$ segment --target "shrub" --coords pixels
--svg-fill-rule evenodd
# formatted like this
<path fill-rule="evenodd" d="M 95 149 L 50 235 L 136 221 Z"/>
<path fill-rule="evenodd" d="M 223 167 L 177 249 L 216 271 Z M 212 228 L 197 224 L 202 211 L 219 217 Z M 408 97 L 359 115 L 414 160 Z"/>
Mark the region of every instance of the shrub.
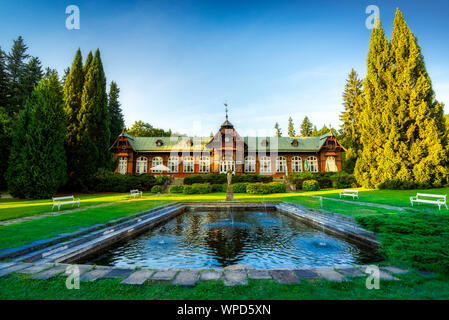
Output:
<path fill-rule="evenodd" d="M 222 193 L 227 191 L 227 184 L 215 184 L 211 185 L 211 187 L 212 191 L 210 192 L 218 192 Z"/>
<path fill-rule="evenodd" d="M 151 190 L 152 193 L 162 193 L 162 187 L 160 185 L 156 185 L 152 187 Z"/>
<path fill-rule="evenodd" d="M 169 188 L 169 193 L 174 194 L 176 194 L 183 193 L 184 187 L 183 185 L 174 185 Z"/>
<path fill-rule="evenodd" d="M 237 183 L 232 185 L 233 191 L 235 193 L 246 193 L 247 191 L 247 187 L 248 183 Z"/>
<path fill-rule="evenodd" d="M 318 181 L 314 180 L 305 180 L 303 183 L 302 189 L 305 191 L 316 191 L 320 189 L 320 187 Z"/>
<path fill-rule="evenodd" d="M 286 191 L 286 187 L 284 183 L 272 182 L 273 183 L 262 184 L 264 183 L 259 183 L 247 184 L 246 192 L 249 194 L 262 194 L 281 193 L 285 193 Z"/>
<path fill-rule="evenodd" d="M 391 179 L 393 180 L 388 180 L 376 186 L 379 189 L 401 190 L 422 189 L 427 189 L 433 187 L 440 187 L 438 186 L 433 186 L 430 184 L 420 184 L 415 182 L 407 181 L 402 181 L 398 179 Z"/>
<path fill-rule="evenodd" d="M 298 173 L 291 173 L 288 178 L 290 182 L 296 185 L 296 189 L 298 190 L 302 189 L 302 186 L 304 181 L 309 179 L 313 179 L 313 173 L 309 172 L 302 172 Z"/>
<path fill-rule="evenodd" d="M 185 194 L 204 194 L 211 193 L 212 189 L 211 185 L 209 184 L 194 184 L 192 185 L 184 185 L 183 192 Z"/>
<path fill-rule="evenodd" d="M 187 176 L 184 180 L 184 185 L 191 185 L 195 183 L 223 184 L 227 183 L 227 178 L 226 174 L 221 174 L 212 173 L 208 174 L 194 174 Z M 245 183 L 249 182 L 253 183 L 258 182 L 268 183 L 273 181 L 273 177 L 264 175 L 254 174 L 239 174 L 237 175 L 233 175 L 232 180 L 233 183 Z"/>
<path fill-rule="evenodd" d="M 342 188 L 357 187 L 357 183 L 355 178 L 353 174 L 350 174 L 343 171 L 341 171 L 332 175 L 330 178 L 332 182 L 332 187 L 335 188 Z"/>

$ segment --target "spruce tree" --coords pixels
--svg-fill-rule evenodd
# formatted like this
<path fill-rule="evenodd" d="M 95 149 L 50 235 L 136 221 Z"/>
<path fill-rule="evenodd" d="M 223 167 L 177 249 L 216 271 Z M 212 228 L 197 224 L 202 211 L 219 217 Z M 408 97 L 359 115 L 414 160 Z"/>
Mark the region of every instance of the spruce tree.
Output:
<path fill-rule="evenodd" d="M 33 56 L 25 66 L 24 70 L 24 74 L 22 82 L 24 92 L 26 97 L 30 95 L 34 88 L 44 76 L 41 63 L 39 59 Z M 50 73 L 47 70 L 47 74 L 54 72 L 52 69 Z"/>
<path fill-rule="evenodd" d="M 301 136 L 306 137 L 312 136 L 313 130 L 313 124 L 312 124 L 307 116 L 304 117 L 300 130 Z"/>
<path fill-rule="evenodd" d="M 343 133 L 341 139 L 341 141 L 347 150 L 345 154 L 344 154 L 343 169 L 348 172 L 353 172 L 359 151 L 361 150 L 360 137 L 360 130 L 359 125 L 362 108 L 364 101 L 362 89 L 363 81 L 359 79 L 357 72 L 353 68 L 348 76 L 343 94 L 343 100 L 344 110 L 340 115 L 340 119 L 342 122 L 342 129 Z"/>
<path fill-rule="evenodd" d="M 66 181 L 67 176 L 66 169 L 66 156 L 64 147 L 66 134 L 65 113 L 63 107 L 63 93 L 57 74 L 53 74 L 43 79 L 34 89 L 31 95 L 27 100 L 25 109 L 21 114 L 14 134 L 10 158 L 10 164 L 6 176 L 9 190 L 13 196 L 22 198 L 37 199 L 52 197 Z"/>
<path fill-rule="evenodd" d="M 8 77 L 6 63 L 6 56 L 4 52 L 0 46 L 0 107 L 6 108 L 8 103 Z"/>
<path fill-rule="evenodd" d="M 68 75 L 67 76 L 64 83 L 64 107 L 67 117 L 67 142 L 68 172 L 70 177 L 72 177 L 82 169 L 78 168 L 78 164 L 83 161 L 84 155 L 79 152 L 78 133 L 79 127 L 78 114 L 81 108 L 81 99 L 83 91 L 84 77 L 82 58 L 80 49 L 78 49 Z"/>
<path fill-rule="evenodd" d="M 120 91 L 115 81 L 111 81 L 110 88 L 108 98 L 108 107 L 110 118 L 110 130 L 111 134 L 110 145 L 112 145 L 118 137 L 122 131 L 124 127 L 124 118 L 122 112 L 121 106 L 119 100 L 119 95 Z"/>
<path fill-rule="evenodd" d="M 276 137 L 281 137 L 282 135 L 281 129 L 278 122 L 276 122 L 274 129 L 275 129 L 275 133 Z"/>
<path fill-rule="evenodd" d="M 112 165 L 112 156 L 109 150 L 110 135 L 108 107 L 107 103 L 106 80 L 100 55 L 100 51 L 97 49 L 89 68 L 85 76 L 82 96 L 81 99 L 81 108 L 78 114 L 79 128 L 77 138 L 80 144 L 80 150 L 84 156 L 80 175 L 87 176 L 95 172 L 101 168 L 110 169 Z"/>
<path fill-rule="evenodd" d="M 385 181 L 388 177 L 384 175 L 384 170 L 387 166 L 383 150 L 388 137 L 389 131 L 388 125 L 391 121 L 392 115 L 386 112 L 385 101 L 387 101 L 388 70 L 390 65 L 389 44 L 379 19 L 376 16 L 375 25 L 372 31 L 367 61 L 367 74 L 363 84 L 363 93 L 365 97 L 365 102 L 360 117 L 360 141 L 363 147 L 361 152 L 357 160 L 354 172 L 357 180 L 363 187 L 374 187 Z"/>
<path fill-rule="evenodd" d="M 288 122 L 288 133 L 289 137 L 295 137 L 296 135 L 295 128 L 294 130 L 294 125 L 292 117 L 289 117 Z"/>

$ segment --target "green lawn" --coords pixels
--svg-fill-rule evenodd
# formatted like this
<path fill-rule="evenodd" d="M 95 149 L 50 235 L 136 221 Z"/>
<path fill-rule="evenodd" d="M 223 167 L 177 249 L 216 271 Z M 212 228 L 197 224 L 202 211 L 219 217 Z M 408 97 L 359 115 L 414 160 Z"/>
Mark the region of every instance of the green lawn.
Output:
<path fill-rule="evenodd" d="M 148 282 L 141 286 L 121 285 L 119 279 L 103 280 L 98 280 L 94 282 L 81 282 L 79 290 L 68 290 L 65 286 L 65 278 L 53 278 L 49 280 L 31 280 L 25 275 L 16 274 L 8 278 L 0 278 L 0 299 L 113 299 L 150 299 L 154 300 L 169 299 L 185 300 L 196 299 L 200 300 L 209 299 L 227 300 L 238 299 L 302 300 L 309 299 L 443 299 L 449 299 L 449 279 L 442 275 L 432 279 L 426 279 L 415 273 L 400 277 L 403 281 L 381 281 L 379 290 L 367 290 L 365 284 L 365 277 L 339 283 L 322 280 L 316 281 L 303 281 L 299 284 L 279 284 L 272 280 L 249 280 L 249 286 L 231 287 L 225 287 L 222 282 L 200 282 L 193 288 L 172 286 L 167 283 L 152 283 Z"/>
<path fill-rule="evenodd" d="M 0 221 L 15 219 L 28 216 L 32 216 L 52 212 L 52 199 L 38 200 L 24 200 L 9 198 L 0 198 Z M 75 195 L 75 197 L 80 198 L 80 207 L 84 207 L 97 205 L 129 199 L 129 194 L 102 194 L 100 195 L 85 195 L 79 196 Z M 72 210 L 72 205 L 66 205 L 61 207 L 61 211 Z M 77 209 L 77 205 L 73 208 Z M 56 207 L 53 211 L 57 211 Z"/>
<path fill-rule="evenodd" d="M 410 196 L 416 196 L 417 193 L 427 193 L 443 195 L 449 195 L 449 188 L 426 189 L 406 190 L 373 190 L 361 188 L 357 188 L 359 191 L 359 200 L 354 200 L 354 202 L 360 201 L 361 202 L 367 202 L 391 205 L 394 206 L 407 207 L 405 208 L 411 207 L 410 200 Z M 302 194 L 319 195 L 331 198 L 339 198 L 339 190 L 332 189 L 330 190 L 326 190 L 314 192 L 302 192 Z M 421 209 L 425 209 L 425 211 L 439 211 L 437 205 L 421 204 L 415 204 L 413 208 Z M 346 200 L 353 200 L 349 197 L 345 197 Z M 447 210 L 442 208 L 441 210 Z"/>

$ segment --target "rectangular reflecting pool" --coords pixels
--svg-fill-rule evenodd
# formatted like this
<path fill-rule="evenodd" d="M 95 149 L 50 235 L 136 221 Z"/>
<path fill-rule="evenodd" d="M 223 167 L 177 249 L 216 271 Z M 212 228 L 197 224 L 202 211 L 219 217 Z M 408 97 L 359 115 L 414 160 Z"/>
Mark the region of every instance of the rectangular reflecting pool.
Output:
<path fill-rule="evenodd" d="M 263 269 L 290 268 L 300 268 L 320 266 L 333 266 L 353 264 L 363 264 L 379 260 L 377 256 L 370 250 L 340 238 L 310 227 L 277 211 L 238 211 L 226 210 L 224 211 L 188 211 L 132 239 L 114 244 L 96 253 L 83 259 L 82 263 L 121 267 L 178 268 L 209 268 L 224 267 L 235 264 L 242 264 Z"/>

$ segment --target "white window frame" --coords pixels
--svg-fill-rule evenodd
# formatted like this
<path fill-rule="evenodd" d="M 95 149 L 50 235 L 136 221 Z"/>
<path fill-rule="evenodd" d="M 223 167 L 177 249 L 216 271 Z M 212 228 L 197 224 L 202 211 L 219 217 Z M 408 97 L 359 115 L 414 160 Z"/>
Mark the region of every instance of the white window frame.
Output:
<path fill-rule="evenodd" d="M 286 172 L 287 164 L 286 158 L 283 156 L 278 156 L 276 159 L 276 172 L 279 173 L 284 173 Z"/>
<path fill-rule="evenodd" d="M 246 158 L 245 156 L 245 161 L 244 168 L 246 173 L 255 173 L 256 171 L 256 158 L 253 156 L 247 156 Z"/>
<path fill-rule="evenodd" d="M 194 173 L 194 160 L 192 156 L 187 156 L 183 158 L 183 173 Z"/>
<path fill-rule="evenodd" d="M 143 174 L 147 173 L 148 160 L 146 157 L 142 156 L 140 157 L 138 157 L 136 161 L 136 173 L 139 174 Z"/>
<path fill-rule="evenodd" d="M 167 167 L 171 170 L 168 172 L 173 173 L 178 173 L 179 169 L 179 157 L 177 156 L 172 156 L 168 158 L 168 163 Z"/>
<path fill-rule="evenodd" d="M 292 156 L 291 164 L 292 172 L 301 172 L 303 171 L 302 158 L 298 156 L 294 156 L 293 158 Z"/>
<path fill-rule="evenodd" d="M 228 169 L 229 167 L 232 171 L 232 174 L 235 174 L 235 162 L 232 160 L 222 160 L 220 163 L 220 173 L 225 174 L 226 174 Z"/>
<path fill-rule="evenodd" d="M 163 164 L 163 158 L 161 157 L 153 157 L 152 162 L 152 167 L 154 167 L 158 165 Z M 162 171 L 160 170 L 153 170 L 152 168 L 152 173 L 162 173 Z"/>
<path fill-rule="evenodd" d="M 210 171 L 210 157 L 206 156 L 201 156 L 199 160 L 199 173 L 209 173 Z"/>
<path fill-rule="evenodd" d="M 319 172 L 318 167 L 318 160 L 315 156 L 311 156 L 307 158 L 308 163 L 309 167 L 309 172 Z"/>
<path fill-rule="evenodd" d="M 127 173 L 127 163 L 128 159 L 129 158 L 121 156 L 123 157 L 119 157 L 118 168 L 118 173 L 123 174 L 123 175 Z"/>
<path fill-rule="evenodd" d="M 264 156 L 259 159 L 260 165 L 260 173 L 267 174 L 268 174 L 272 173 L 271 166 L 271 158 L 267 156 Z"/>

